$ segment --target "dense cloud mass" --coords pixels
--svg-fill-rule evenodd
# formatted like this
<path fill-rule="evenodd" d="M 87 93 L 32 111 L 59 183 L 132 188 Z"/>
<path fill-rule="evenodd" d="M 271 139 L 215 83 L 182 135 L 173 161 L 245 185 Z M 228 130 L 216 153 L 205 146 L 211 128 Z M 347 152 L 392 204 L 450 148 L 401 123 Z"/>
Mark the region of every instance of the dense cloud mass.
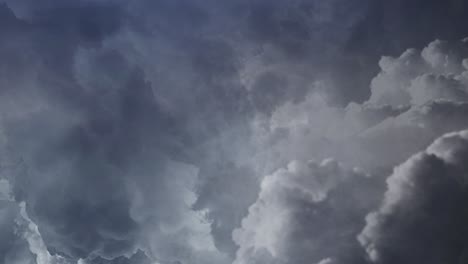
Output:
<path fill-rule="evenodd" d="M 312 161 L 307 162 L 293 161 L 285 169 L 281 169 L 263 179 L 258 199 L 249 209 L 249 214 L 242 222 L 241 228 L 234 231 L 233 238 L 240 247 L 237 253 L 235 264 L 258 263 L 325 263 L 329 262 L 334 263 L 361 263 L 364 259 L 361 250 L 355 241 L 355 237 L 359 232 L 363 223 L 363 217 L 368 209 L 376 205 L 381 187 L 377 181 L 357 170 L 346 169 L 340 164 L 333 160 L 325 160 L 320 163 Z M 370 191 L 362 192 L 363 188 Z"/>
<path fill-rule="evenodd" d="M 466 202 L 468 195 L 466 184 L 466 167 L 468 156 L 468 131 L 447 134 L 437 140 L 424 151 L 411 157 L 408 161 L 397 167 L 387 181 L 388 187 L 383 203 L 376 212 L 367 215 L 367 225 L 360 235 L 359 239 L 367 251 L 371 260 L 376 263 L 466 263 L 468 255 L 467 229 L 465 225 L 467 218 Z"/>
<path fill-rule="evenodd" d="M 422 149 L 442 134 L 467 127 L 466 115 L 467 107 L 467 86 L 466 77 L 468 73 L 465 57 L 468 46 L 464 40 L 452 44 L 445 41 L 435 40 L 422 50 L 410 49 L 398 57 L 383 57 L 380 61 L 380 72 L 371 82 L 371 94 L 368 100 L 361 104 L 351 103 L 344 108 L 329 105 L 322 94 L 311 93 L 300 103 L 288 103 L 278 108 L 270 117 L 257 119 L 258 141 L 265 144 L 264 149 L 271 149 L 258 155 L 266 155 L 269 160 L 276 159 L 279 163 L 288 162 L 281 159 L 312 157 L 317 159 L 331 157 L 370 169 L 390 167 L 403 161 L 414 153 Z M 325 84 L 316 83 L 317 87 Z"/>
<path fill-rule="evenodd" d="M 353 0 L 311 1 L 247 0 L 219 1 L 211 0 L 77 0 L 0 0 L 0 264 L 269 264 L 466 263 L 465 218 L 464 212 L 467 132 L 458 132 L 468 127 L 468 30 L 463 26 L 468 20 L 468 5 L 459 0 L 405 0 L 389 1 Z"/>

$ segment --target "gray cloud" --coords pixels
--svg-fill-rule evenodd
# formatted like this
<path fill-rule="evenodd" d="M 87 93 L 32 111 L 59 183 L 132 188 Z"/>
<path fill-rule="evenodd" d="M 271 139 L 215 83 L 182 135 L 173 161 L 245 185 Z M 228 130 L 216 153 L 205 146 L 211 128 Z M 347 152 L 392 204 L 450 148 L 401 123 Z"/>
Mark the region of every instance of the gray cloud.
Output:
<path fill-rule="evenodd" d="M 442 262 L 465 263 L 467 246 L 466 236 L 463 225 L 467 218 L 463 204 L 466 198 L 466 165 L 468 138 L 467 130 L 445 135 L 437 140 L 425 151 L 415 155 L 394 170 L 393 174 L 387 180 L 388 188 L 383 202 L 378 210 L 368 215 L 366 227 L 359 237 L 361 243 L 365 246 L 371 260 L 376 263 L 413 263 L 418 260 L 427 263 L 438 263 Z"/>
<path fill-rule="evenodd" d="M 466 111 L 464 54 L 456 51 L 465 46 L 464 41 L 452 46 L 442 41 L 434 41 L 421 51 L 409 50 L 398 58 L 383 58 L 380 65 L 383 71 L 373 80 L 370 99 L 362 104 L 350 104 L 345 108 L 331 106 L 318 94 L 311 93 L 303 102 L 290 102 L 279 108 L 268 118 L 259 117 L 256 126 L 258 143 L 265 146 L 257 157 L 278 164 L 288 163 L 288 159 L 300 159 L 306 157 L 325 158 L 329 156 L 337 157 L 348 164 L 357 164 L 373 172 L 375 184 L 360 182 L 352 176 L 354 187 L 346 184 L 337 185 L 345 200 L 349 201 L 360 195 L 364 196 L 347 207 L 359 219 L 354 222 L 347 218 L 345 208 L 333 208 L 337 211 L 318 210 L 309 216 L 308 209 L 327 205 L 311 201 L 302 203 L 287 203 L 290 199 L 281 195 L 288 192 L 292 196 L 310 192 L 315 193 L 317 189 L 303 182 L 287 191 L 282 182 L 299 177 L 287 170 L 281 170 L 265 177 L 258 199 L 250 209 L 249 214 L 243 221 L 242 228 L 235 231 L 233 237 L 240 247 L 237 256 L 237 263 L 320 263 L 367 263 L 366 257 L 357 243 L 356 236 L 364 226 L 363 217 L 374 207 L 381 197 L 379 186 L 391 168 L 425 147 L 438 137 L 446 132 L 463 129 L 468 126 L 465 121 Z M 411 252 L 402 249 L 411 248 L 412 241 L 392 241 L 392 236 L 399 231 L 388 230 L 389 239 L 381 238 L 376 234 L 374 239 L 381 243 L 382 251 L 394 244 L 401 245 L 400 250 L 383 264 L 408 259 L 408 264 L 419 258 L 411 259 Z M 327 198 L 343 206 L 347 203 L 332 195 L 332 190 Z M 269 182 L 282 186 L 268 192 L 264 190 Z M 340 175 L 340 171 L 333 171 L 326 179 L 331 180 Z M 328 193 L 328 186 L 320 186 L 318 190 Z M 440 247 L 452 247 L 445 241 L 441 241 Z M 369 203 L 362 208 L 358 206 L 362 200 Z M 313 179 L 314 172 L 301 177 Z M 341 216 L 350 221 L 340 225 Z M 400 217 L 406 217 L 412 210 L 408 209 Z M 331 243 L 322 240 L 333 239 L 333 247 L 328 247 Z M 263 198 L 265 192 L 270 193 L 269 198 Z M 411 202 L 403 201 L 401 206 L 405 206 Z M 366 248 L 371 251 L 376 246 L 372 245 Z M 448 221 L 457 217 L 447 216 Z M 340 233 L 335 238 L 333 232 Z"/>
<path fill-rule="evenodd" d="M 101 51 L 99 46 L 88 46 L 89 42 L 102 42 L 101 32 L 87 32 L 89 26 L 94 30 L 103 23 L 103 32 L 107 31 L 110 20 L 106 18 L 101 22 L 100 12 L 112 13 L 114 7 L 86 6 L 83 12 L 91 12 L 84 22 L 77 12 L 82 8 L 65 4 L 64 7 L 40 10 L 32 16 L 33 22 L 22 32 L 14 32 L 22 38 L 39 41 L 43 38 L 61 36 L 58 49 L 41 42 L 25 49 L 33 55 L 28 64 L 20 65 L 22 74 L 29 76 L 23 83 L 20 76 L 7 80 L 9 85 L 15 85 L 16 90 L 5 90 L 2 99 L 6 101 L 15 100 L 16 104 L 3 104 L 2 131 L 6 137 L 5 146 L 7 157 L 17 157 L 19 166 L 24 167 L 23 172 L 14 177 L 14 194 L 17 200 L 26 202 L 28 214 L 38 226 L 45 245 L 50 254 L 57 254 L 72 260 L 100 257 L 110 259 L 124 255 L 130 257 L 138 247 L 151 252 L 151 246 L 144 244 L 142 232 L 158 237 L 158 232 L 147 233 L 151 225 L 173 224 L 175 229 L 166 232 L 180 233 L 179 243 L 185 243 L 184 237 L 197 237 L 196 232 L 208 232 L 206 240 L 210 240 L 209 231 L 192 230 L 191 226 L 179 226 L 175 220 L 190 213 L 190 201 L 183 197 L 194 190 L 192 182 L 197 176 L 197 171 L 182 162 L 171 161 L 171 157 L 182 158 L 171 126 L 170 115 L 163 112 L 155 102 L 152 88 L 141 70 L 127 62 L 119 52 L 110 50 Z M 25 51 L 20 49 L 14 49 L 7 55 L 14 56 Z M 84 56 L 84 64 L 74 67 L 74 62 Z M 45 22 L 41 18 L 50 11 Z M 172 259 L 175 255 L 168 254 L 167 258 Z"/>
<path fill-rule="evenodd" d="M 434 41 L 422 50 L 410 49 L 398 57 L 382 57 L 380 64 L 381 72 L 372 80 L 369 100 L 361 104 L 351 103 L 345 107 L 339 107 L 329 103 L 323 93 L 312 92 L 301 102 L 288 102 L 272 113 L 271 117 L 259 117 L 254 124 L 257 143 L 263 147 L 257 154 L 260 159 L 273 160 L 278 164 L 286 164 L 289 160 L 310 157 L 317 159 L 334 157 L 353 166 L 358 166 L 371 170 L 378 168 L 388 168 L 403 161 L 416 152 L 424 148 L 440 135 L 451 131 L 463 129 L 468 125 L 465 120 L 466 110 L 466 69 L 464 65 L 466 44 L 463 40 L 453 44 L 445 41 Z M 316 82 L 317 90 L 327 89 L 327 83 Z"/>
<path fill-rule="evenodd" d="M 288 167 L 277 171 L 263 179 L 258 199 L 249 209 L 249 214 L 242 222 L 242 227 L 233 231 L 233 237 L 239 247 L 235 264 L 252 263 L 336 263 L 363 263 L 364 255 L 355 239 L 364 224 L 363 217 L 369 209 L 377 204 L 380 190 L 379 182 L 357 170 L 348 170 L 334 160 L 326 160 L 320 163 L 312 161 L 306 163 L 298 161 L 291 162 Z"/>
<path fill-rule="evenodd" d="M 367 0 L 299 1 L 233 1 L 229 2 L 189 0 L 168 1 L 52 0 L 42 1 L 16 0 L 0 6 L 0 176 L 12 186 L 13 201 L 2 201 L 0 233 L 9 238 L 8 243 L 0 242 L 0 253 L 6 262 L 38 262 L 39 254 L 49 261 L 89 263 L 231 263 L 239 249 L 231 234 L 242 222 L 262 187 L 260 183 L 293 160 L 323 159 L 332 156 L 350 167 L 361 166 L 378 176 L 371 179 L 358 177 L 321 190 L 327 193 L 325 201 L 290 201 L 294 210 L 288 217 L 296 222 L 282 249 L 282 261 L 302 261 L 307 255 L 320 264 L 362 260 L 363 250 L 351 239 L 362 226 L 363 216 L 380 196 L 378 190 L 386 172 L 445 132 L 464 128 L 466 107 L 466 43 L 452 41 L 462 37 L 464 29 L 456 25 L 463 20 L 464 4 L 459 4 L 456 14 L 454 1 L 430 1 L 419 12 L 421 21 L 427 21 L 433 7 L 437 7 L 437 18 L 447 9 L 454 15 L 431 32 L 411 33 L 421 28 L 419 22 L 409 23 L 414 13 L 390 4 L 381 21 L 374 21 L 383 11 Z M 302 226 L 308 220 L 321 224 L 327 213 L 337 221 L 320 229 Z M 400 57 L 394 57 L 410 46 L 421 48 L 440 34 L 452 42 L 435 41 L 421 51 L 410 50 Z M 14 231 L 15 227 L 40 242 L 40 251 L 31 249 L 31 242 Z M 258 261 L 276 262 L 268 251 L 258 251 Z M 300 211 L 304 202 L 321 212 L 317 215 Z M 328 239 L 339 241 L 336 248 L 330 249 L 318 244 Z M 364 208 L 341 208 L 349 201 L 358 199 Z M 310 242 L 317 241 L 316 252 L 303 253 Z M 37 232 L 18 224 L 18 219 L 37 227 Z M 346 234 L 343 238 L 331 229 L 334 224 Z M 382 59 L 379 68 L 377 62 L 382 54 L 390 55 Z M 294 240 L 294 234 L 302 231 L 304 235 Z M 312 241 L 308 235 L 323 234 Z M 409 21 L 405 28 L 397 21 Z M 371 78 L 378 73 L 368 88 Z M 377 192 L 366 193 L 368 188 Z"/>

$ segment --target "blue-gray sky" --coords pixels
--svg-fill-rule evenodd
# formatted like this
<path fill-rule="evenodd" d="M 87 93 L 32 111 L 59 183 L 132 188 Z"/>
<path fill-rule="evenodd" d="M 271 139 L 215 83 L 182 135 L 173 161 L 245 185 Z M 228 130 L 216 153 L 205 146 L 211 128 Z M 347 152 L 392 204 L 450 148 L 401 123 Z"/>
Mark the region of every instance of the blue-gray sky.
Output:
<path fill-rule="evenodd" d="M 157 0 L 0 0 L 0 264 L 118 264 L 309 264 L 466 263 L 468 253 L 466 201 L 468 193 L 466 182 L 467 143 L 468 85 L 468 4 L 461 0 L 290 0 Z"/>

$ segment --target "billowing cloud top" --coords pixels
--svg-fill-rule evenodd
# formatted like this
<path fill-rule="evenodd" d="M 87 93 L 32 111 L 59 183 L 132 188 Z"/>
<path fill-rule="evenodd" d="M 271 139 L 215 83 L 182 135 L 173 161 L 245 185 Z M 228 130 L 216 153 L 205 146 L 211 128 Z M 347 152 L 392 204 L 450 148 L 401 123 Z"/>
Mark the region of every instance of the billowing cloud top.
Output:
<path fill-rule="evenodd" d="M 467 243 L 464 225 L 467 219 L 465 204 L 467 195 L 466 182 L 466 161 L 468 157 L 468 130 L 447 134 L 438 139 L 423 152 L 415 155 L 396 168 L 393 173 L 387 180 L 388 189 L 378 210 L 369 214 L 366 219 L 367 225 L 359 236 L 359 239 L 367 251 L 371 260 L 378 263 L 412 263 L 416 262 L 433 263 L 449 262 L 454 263 L 465 263 L 468 259 Z"/>
<path fill-rule="evenodd" d="M 468 133 L 468 58 L 468 29 L 468 5 L 461 1 L 423 0 L 376 0 L 288 1 L 254 0 L 216 1 L 188 0 L 134 1 L 112 0 L 0 0 L 0 264 L 278 264 L 465 263 L 468 258 L 465 228 L 465 213 Z"/>

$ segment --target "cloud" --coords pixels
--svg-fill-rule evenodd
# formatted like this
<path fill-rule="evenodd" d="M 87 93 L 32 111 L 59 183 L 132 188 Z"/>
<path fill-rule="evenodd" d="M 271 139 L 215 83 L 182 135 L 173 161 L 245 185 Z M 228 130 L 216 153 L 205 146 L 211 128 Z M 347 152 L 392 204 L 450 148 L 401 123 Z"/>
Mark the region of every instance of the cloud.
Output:
<path fill-rule="evenodd" d="M 466 198 L 466 166 L 468 139 L 468 131 L 462 131 L 444 135 L 438 139 L 424 151 L 413 156 L 401 165 L 397 167 L 387 181 L 388 188 L 384 200 L 378 210 L 366 216 L 367 224 L 359 239 L 367 251 L 371 260 L 377 263 L 413 263 L 418 260 L 427 263 L 438 263 L 442 262 L 463 263 L 466 259 L 467 242 L 463 227 L 467 216 L 463 205 Z"/>
<path fill-rule="evenodd" d="M 259 116 L 254 125 L 257 143 L 263 147 L 257 154 L 257 160 L 265 160 L 265 166 L 258 171 L 274 171 L 275 164 L 287 164 L 289 160 L 310 157 L 321 159 L 332 156 L 348 164 L 362 166 L 375 175 L 366 182 L 358 182 L 359 177 L 351 177 L 354 187 L 344 183 L 338 183 L 330 189 L 325 183 L 318 188 L 304 183 L 293 184 L 285 179 L 298 177 L 290 167 L 273 173 L 263 179 L 258 199 L 249 210 L 249 215 L 242 221 L 242 228 L 234 231 L 234 240 L 239 244 L 236 263 L 302 263 L 301 256 L 309 262 L 366 263 L 366 258 L 355 239 L 364 226 L 364 216 L 376 206 L 382 195 L 378 187 L 392 167 L 430 145 L 433 140 L 448 132 L 466 128 L 466 89 L 464 59 L 465 54 L 459 51 L 465 48 L 466 43 L 462 41 L 452 45 L 442 41 L 434 41 L 422 51 L 410 49 L 398 58 L 383 58 L 381 62 L 381 72 L 373 81 L 370 99 L 362 104 L 353 103 L 344 108 L 330 105 L 321 94 L 311 92 L 303 102 L 289 102 L 273 111 L 271 117 Z M 380 238 L 380 234 L 372 234 L 366 249 L 373 254 L 375 247 L 382 247 L 383 252 L 393 246 L 397 252 L 382 263 L 393 263 L 409 259 L 408 263 L 418 261 L 419 257 L 411 257 L 412 241 L 393 241 L 393 234 L 399 232 L 389 228 L 387 237 Z M 346 202 L 332 195 L 335 189 L 339 189 L 346 199 L 351 200 L 362 194 L 368 201 L 367 207 L 361 208 L 351 205 L 347 209 L 358 216 L 356 222 L 349 221 L 341 226 L 339 221 L 347 213 L 345 208 L 337 207 L 335 211 L 318 211 L 313 216 L 307 209 L 326 207 L 331 200 L 343 206 Z M 318 198 L 289 198 L 312 192 L 319 197 L 322 192 L 326 194 L 323 202 Z M 409 215 L 414 207 L 409 208 L 397 216 L 403 219 Z M 436 167 L 421 171 L 422 175 L 433 170 L 435 175 L 440 171 Z M 402 207 L 412 204 L 409 198 L 401 202 Z M 457 140 L 453 140 L 452 147 L 465 145 Z M 339 177 L 340 171 L 335 171 L 328 178 Z M 402 192 L 398 191 L 392 199 L 400 199 Z M 330 245 L 327 239 L 334 241 L 332 249 L 322 245 Z M 449 215 L 446 221 L 455 221 L 456 216 Z M 466 169 L 457 164 L 459 174 Z M 416 225 L 401 227 L 417 230 Z M 344 233 L 336 236 L 330 230 Z M 303 199 L 302 203 L 289 202 Z M 341 248 L 342 243 L 350 247 Z M 426 217 L 428 222 L 432 214 Z M 423 253 L 423 246 L 419 250 Z"/>
<path fill-rule="evenodd" d="M 243 218 L 248 212 L 248 207 L 256 200 L 259 188 L 257 180 L 252 169 L 248 167 L 236 167 L 235 164 L 230 163 L 226 164 L 220 164 L 226 167 L 215 167 L 211 169 L 214 171 L 201 171 L 202 174 L 210 175 L 211 176 L 198 182 L 198 196 L 193 206 L 195 210 L 200 210 L 205 213 L 211 227 L 211 232 L 213 236 L 215 245 L 219 250 L 228 254 L 233 255 L 238 248 L 232 240 L 232 231 L 240 225 Z M 221 194 L 219 190 L 223 190 Z"/>
<path fill-rule="evenodd" d="M 386 56 L 381 59 L 379 64 L 382 71 L 372 80 L 371 89 L 372 93 L 369 100 L 370 103 L 381 104 L 388 104 L 394 106 L 412 104 L 420 105 L 435 99 L 466 100 L 466 91 L 462 82 L 463 78 L 463 74 L 466 70 L 463 65 L 463 59 L 467 58 L 468 52 L 465 41 L 449 43 L 447 41 L 435 40 L 421 51 L 414 49 L 410 49 L 404 52 L 400 57 L 396 58 Z"/>
<path fill-rule="evenodd" d="M 164 1 L 50 0 L 8 0 L 0 8 L 0 173 L 10 187 L 0 180 L 0 195 L 2 202 L 0 232 L 14 242 L 0 245 L 0 255 L 12 263 L 42 260 L 88 263 L 231 263 L 237 253 L 271 263 L 311 256 L 316 264 L 360 260 L 363 255 L 356 242 L 350 242 L 363 222 L 363 216 L 380 194 L 365 194 L 363 188 L 378 190 L 386 172 L 445 132 L 465 128 L 467 69 L 465 42 L 434 41 L 421 51 L 415 49 L 393 58 L 402 50 L 386 47 L 361 51 L 355 47 L 407 44 L 405 29 L 398 26 L 393 18 L 378 24 L 368 17 L 375 7 L 367 0 L 315 2 L 295 1 L 236 1 L 232 3 L 192 0 Z M 258 191 L 267 192 L 259 184 L 273 178 L 293 160 L 325 159 L 329 157 L 342 161 L 343 165 L 311 163 L 318 167 L 303 174 L 328 174 L 331 182 L 315 183 L 302 174 L 290 180 L 278 180 L 273 189 L 288 193 L 271 203 L 285 212 L 286 222 L 296 221 L 295 229 L 285 231 L 285 242 L 299 247 L 294 249 L 285 244 L 271 245 L 251 256 L 247 243 L 232 240 L 231 232 L 254 215 L 248 207 L 257 201 Z M 364 38 L 358 30 L 374 26 L 394 29 L 392 43 L 377 33 L 375 39 Z M 377 176 L 373 179 L 355 176 L 342 180 L 342 174 L 355 174 L 344 167 L 361 166 Z M 289 198 L 290 184 L 303 191 L 306 197 Z M 320 244 L 329 238 L 341 242 L 332 250 Z M 412 42 L 425 43 L 435 37 L 415 34 Z M 317 241 L 316 251 L 307 253 L 305 249 L 310 241 Z M 306 220 L 316 222 L 323 230 L 303 226 Z M 396 12 L 400 18 L 407 19 L 412 13 Z M 338 222 L 324 223 L 327 213 Z M 321 213 L 302 212 L 303 205 Z M 380 71 L 368 90 L 368 83 L 376 71 Z M 458 38 L 462 30 L 454 30 L 451 40 Z M 349 205 L 348 201 L 359 200 L 359 208 Z M 342 239 L 330 226 L 346 233 Z M 15 235 L 14 226 L 29 238 Z M 375 63 L 381 54 L 388 54 L 379 64 Z M 308 234 L 320 234 L 317 240 L 310 239 Z M 294 241 L 295 231 L 305 233 Z M 242 234 L 256 231 L 246 226 Z M 451 19 L 442 29 L 460 20 Z M 283 203 L 291 203 L 291 208 L 282 208 Z M 277 230 L 290 227 L 281 223 Z"/>
<path fill-rule="evenodd" d="M 249 209 L 249 213 L 242 222 L 242 227 L 233 232 L 234 240 L 239 246 L 234 264 L 250 263 L 336 263 L 360 263 L 364 255 L 355 239 L 364 224 L 363 217 L 369 209 L 378 202 L 377 193 L 380 188 L 377 181 L 357 170 L 350 170 L 333 160 L 325 160 L 319 163 L 312 161 L 306 163 L 298 161 L 291 162 L 288 167 L 277 171 L 263 179 L 258 199 Z"/>
<path fill-rule="evenodd" d="M 123 256 L 110 260 L 103 259 L 101 258 L 97 258 L 90 262 L 88 262 L 82 261 L 82 263 L 78 262 L 77 264 L 89 264 L 87 263 L 94 264 L 106 264 L 110 263 L 123 264 L 157 264 L 159 263 L 152 262 L 142 251 L 138 251 L 138 252 L 129 258 Z"/>
<path fill-rule="evenodd" d="M 79 259 L 92 260 L 96 258 L 111 259 L 124 256 L 129 258 L 139 249 L 144 250 L 153 259 L 161 259 L 161 262 L 185 261 L 202 251 L 203 261 L 218 253 L 212 245 L 209 225 L 199 213 L 190 208 L 195 199 L 195 185 L 198 171 L 196 167 L 180 160 L 186 160 L 179 146 L 181 130 L 177 131 L 170 115 L 157 104 L 151 85 L 146 79 L 144 72 L 125 58 L 120 52 L 100 46 L 104 40 L 117 32 L 119 23 L 109 29 L 107 23 L 113 23 L 111 18 L 99 17 L 102 11 L 111 16 L 115 6 L 88 3 L 83 7 L 89 16 L 83 21 L 80 14 L 66 15 L 77 7 L 81 13 L 81 4 L 75 5 L 68 3 L 34 11 L 28 21 L 11 16 L 19 24 L 25 23 L 25 30 L 12 33 L 12 38 L 1 43 L 9 48 L 4 56 L 15 59 L 26 53 L 31 55 L 17 62 L 14 74 L 1 75 L 6 87 L 2 90 L 1 134 L 2 138 L 2 165 L 11 164 L 9 171 L 2 171 L 13 185 L 12 194 L 17 201 L 24 203 L 23 214 L 37 226 L 27 232 L 32 241 L 37 241 L 35 233 L 39 233 L 43 244 L 30 247 L 30 251 L 40 257 L 40 263 L 60 257 L 75 262 Z M 8 44 L 17 42 L 15 37 L 28 40 L 26 46 L 14 48 Z M 55 36 L 63 36 L 55 45 L 42 45 L 54 40 Z M 88 32 L 88 26 L 93 28 L 103 26 L 102 32 Z M 164 242 L 170 250 L 160 252 Z M 206 245 L 194 242 L 206 241 Z"/>
<path fill-rule="evenodd" d="M 11 193 L 11 185 L 6 179 L 0 179 L 0 236 L 3 238 L 0 242 L 0 261 L 7 263 L 32 263 L 33 259 L 33 255 L 28 250 L 27 242 L 18 237 L 15 231 L 15 220 L 20 210 L 12 200 Z"/>
<path fill-rule="evenodd" d="M 30 219 L 26 211 L 26 204 L 23 202 L 17 203 L 12 196 L 11 186 L 8 180 L 4 179 L 0 179 L 0 222 L 2 238 L 0 245 L 0 260 L 6 263 L 24 263 L 47 264 L 70 264 L 67 260 L 59 256 L 52 256 L 47 249 L 35 223 Z"/>
<path fill-rule="evenodd" d="M 414 153 L 423 149 L 435 139 L 445 133 L 466 128 L 468 125 L 465 120 L 467 99 L 466 95 L 467 87 L 466 78 L 467 70 L 464 65 L 467 47 L 464 41 L 452 43 L 436 40 L 421 51 L 411 48 L 398 57 L 382 57 L 380 64 L 381 71 L 372 81 L 370 99 L 362 104 L 352 103 L 343 108 L 329 103 L 326 94 L 317 92 L 310 92 L 302 102 L 289 101 L 275 110 L 270 117 L 258 116 L 252 126 L 261 149 L 257 153 L 259 159 L 278 164 L 286 164 L 289 160 L 307 157 L 318 159 L 334 157 L 345 163 L 371 170 L 391 167 L 402 162 Z M 316 82 L 314 91 L 327 90 L 327 83 Z"/>

